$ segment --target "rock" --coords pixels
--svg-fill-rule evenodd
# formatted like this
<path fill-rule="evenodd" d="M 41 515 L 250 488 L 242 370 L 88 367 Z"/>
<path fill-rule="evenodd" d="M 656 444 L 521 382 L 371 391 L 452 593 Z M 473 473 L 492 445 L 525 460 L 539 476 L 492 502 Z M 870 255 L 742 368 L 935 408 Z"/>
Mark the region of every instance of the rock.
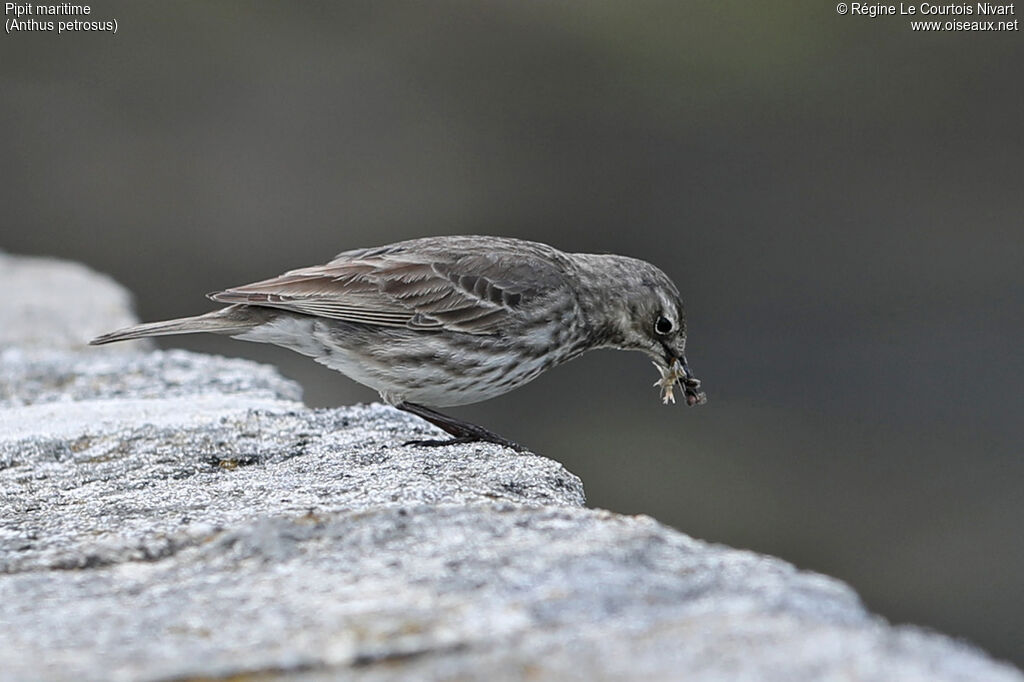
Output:
<path fill-rule="evenodd" d="M 3 680 L 289 679 L 294 680 L 492 679 L 881 680 L 1024 680 L 1020 672 L 963 643 L 911 627 L 894 627 L 865 610 L 853 590 L 836 580 L 795 569 L 781 560 L 696 541 L 651 519 L 585 509 L 581 481 L 552 460 L 481 444 L 426 449 L 402 444 L 406 439 L 436 435 L 431 426 L 382 404 L 318 411 L 302 406 L 298 387 L 263 365 L 189 353 L 85 348 L 86 337 L 131 323 L 127 296 L 108 280 L 71 263 L 0 256 L 0 286 L 21 303 L 4 313 L 0 355 L 0 674 Z M 35 296 L 49 281 L 72 287 L 88 315 L 54 294 Z"/>
<path fill-rule="evenodd" d="M 0 281 L 4 285 L 3 303 L 0 307 L 0 348 L 17 347 L 28 350 L 38 347 L 65 350 L 82 348 L 88 340 L 103 332 L 131 325 L 137 321 L 131 311 L 131 295 L 113 280 L 76 263 L 47 258 L 14 256 L 0 252 Z M 112 351 L 116 353 L 152 347 L 149 341 L 132 342 Z"/>

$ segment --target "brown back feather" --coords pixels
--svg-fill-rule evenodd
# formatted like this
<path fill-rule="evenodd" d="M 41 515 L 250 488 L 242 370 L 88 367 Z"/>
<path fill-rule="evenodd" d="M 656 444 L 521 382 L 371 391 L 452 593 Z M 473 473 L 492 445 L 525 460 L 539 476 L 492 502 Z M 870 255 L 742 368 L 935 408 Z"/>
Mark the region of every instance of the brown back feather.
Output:
<path fill-rule="evenodd" d="M 573 265 L 567 255 L 545 245 L 499 238 L 443 237 L 402 242 L 392 246 L 344 252 L 328 264 L 294 270 L 274 278 L 210 294 L 213 301 L 279 308 L 299 313 L 365 324 L 426 329 L 442 329 L 478 334 L 490 334 L 519 319 L 525 309 L 544 303 L 549 297 L 567 296 L 567 278 Z"/>

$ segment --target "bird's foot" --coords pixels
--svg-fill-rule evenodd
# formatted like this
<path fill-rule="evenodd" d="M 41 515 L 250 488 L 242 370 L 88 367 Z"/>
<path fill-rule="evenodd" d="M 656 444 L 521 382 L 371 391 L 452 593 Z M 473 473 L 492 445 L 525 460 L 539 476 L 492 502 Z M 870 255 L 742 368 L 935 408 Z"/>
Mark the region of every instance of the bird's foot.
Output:
<path fill-rule="evenodd" d="M 516 443 L 475 424 L 456 419 L 420 405 L 402 402 L 394 406 L 399 409 L 409 412 L 429 422 L 453 436 L 450 440 L 411 440 L 404 444 L 431 447 L 479 442 L 488 442 L 509 448 L 520 453 L 530 452 L 525 448 Z"/>

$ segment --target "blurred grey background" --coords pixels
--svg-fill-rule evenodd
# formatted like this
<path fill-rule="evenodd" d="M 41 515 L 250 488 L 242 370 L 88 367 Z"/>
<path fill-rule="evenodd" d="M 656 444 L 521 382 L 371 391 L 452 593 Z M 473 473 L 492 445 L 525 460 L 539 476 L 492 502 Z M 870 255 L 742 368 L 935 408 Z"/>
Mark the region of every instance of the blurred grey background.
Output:
<path fill-rule="evenodd" d="M 554 370 L 521 391 L 455 411 L 557 459 L 583 478 L 592 506 L 654 516 L 697 537 L 770 553 L 849 581 L 871 607 L 896 622 L 915 622 L 972 640 L 999 656 L 1024 664 L 1024 461 L 1022 457 L 1024 134 L 1024 52 L 1020 33 L 914 33 L 905 18 L 838 16 L 831 2 L 525 2 L 101 2 L 91 17 L 118 19 L 119 34 L 0 35 L 1 249 L 77 259 L 114 276 L 136 293 L 138 312 L 146 321 L 211 310 L 204 293 L 326 260 L 341 250 L 433 234 L 484 233 L 542 240 L 567 250 L 623 253 L 656 262 L 678 282 L 690 310 L 689 358 L 711 401 L 699 410 L 660 405 L 650 363 L 640 355 L 599 352 Z M 305 385 L 308 403 L 327 406 L 374 400 L 372 392 L 288 351 L 218 338 L 178 337 L 161 344 L 272 362 Z"/>

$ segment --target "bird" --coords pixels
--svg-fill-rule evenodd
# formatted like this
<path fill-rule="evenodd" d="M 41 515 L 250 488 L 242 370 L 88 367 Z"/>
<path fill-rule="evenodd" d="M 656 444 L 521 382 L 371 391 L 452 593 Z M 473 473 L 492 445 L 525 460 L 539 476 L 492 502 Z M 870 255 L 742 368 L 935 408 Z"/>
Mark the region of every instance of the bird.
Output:
<path fill-rule="evenodd" d="M 547 370 L 591 350 L 606 348 L 644 352 L 661 374 L 657 383 L 664 403 L 675 402 L 673 387 L 680 385 L 690 407 L 707 401 L 686 360 L 686 317 L 678 288 L 662 270 L 644 260 L 613 254 L 568 253 L 542 243 L 497 236 L 434 236 L 345 251 L 325 264 L 291 270 L 279 276 L 214 292 L 207 297 L 227 307 L 191 317 L 141 324 L 105 334 L 90 341 L 92 345 L 149 337 L 205 332 L 292 349 L 378 392 L 384 403 L 420 417 L 449 434 L 449 439 L 412 440 L 406 444 L 431 446 L 488 441 L 523 453 L 527 449 L 493 432 L 435 410 L 484 401 L 525 385 Z"/>

